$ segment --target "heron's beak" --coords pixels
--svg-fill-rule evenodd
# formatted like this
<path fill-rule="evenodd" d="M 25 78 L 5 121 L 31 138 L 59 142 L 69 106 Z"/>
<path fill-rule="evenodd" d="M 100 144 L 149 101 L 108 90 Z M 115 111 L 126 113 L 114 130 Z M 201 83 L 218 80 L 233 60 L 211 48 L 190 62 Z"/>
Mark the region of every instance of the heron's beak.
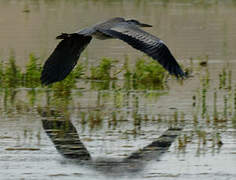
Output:
<path fill-rule="evenodd" d="M 152 25 L 141 23 L 140 26 L 143 27 L 152 27 Z"/>

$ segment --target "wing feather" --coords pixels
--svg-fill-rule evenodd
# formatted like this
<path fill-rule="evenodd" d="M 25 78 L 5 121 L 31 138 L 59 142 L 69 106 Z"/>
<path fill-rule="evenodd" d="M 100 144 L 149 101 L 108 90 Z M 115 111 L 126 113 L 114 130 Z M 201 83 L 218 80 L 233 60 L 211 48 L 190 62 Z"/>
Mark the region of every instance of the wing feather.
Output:
<path fill-rule="evenodd" d="M 134 48 L 143 52 L 150 56 L 154 59 L 158 61 L 169 73 L 174 75 L 177 77 L 181 77 L 185 76 L 185 75 L 181 68 L 168 48 L 164 43 L 163 41 L 156 37 L 144 31 L 133 25 L 122 22 L 122 23 L 119 24 L 109 29 L 99 29 L 99 31 L 105 34 L 122 40 L 130 45 Z"/>
<path fill-rule="evenodd" d="M 62 41 L 60 42 L 44 64 L 43 69 L 41 76 L 41 80 L 42 84 L 47 85 L 62 80 L 70 73 L 77 63 L 78 60 L 81 53 L 86 47 L 88 45 L 92 38 L 91 36 L 86 36 L 78 34 L 74 33 L 76 34 L 63 34 L 57 37 L 57 39 L 62 39 Z"/>

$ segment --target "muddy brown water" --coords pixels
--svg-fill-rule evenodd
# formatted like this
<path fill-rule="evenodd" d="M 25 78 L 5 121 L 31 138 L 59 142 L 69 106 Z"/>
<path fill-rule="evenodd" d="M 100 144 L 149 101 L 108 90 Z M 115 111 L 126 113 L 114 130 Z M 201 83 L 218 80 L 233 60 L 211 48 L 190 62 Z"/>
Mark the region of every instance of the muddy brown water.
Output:
<path fill-rule="evenodd" d="M 173 78 L 169 79 L 165 90 L 133 89 L 125 90 L 122 86 L 122 80 L 118 80 L 116 89 L 93 89 L 91 84 L 82 80 L 77 81 L 77 88 L 72 90 L 69 98 L 54 96 L 52 92 L 42 88 L 36 89 L 34 94 L 31 89 L 19 88 L 12 91 L 0 90 L 0 179 L 154 179 L 236 179 L 236 92 L 236 50 L 236 6 L 235 1 L 161 1 L 157 0 L 153 1 L 138 0 L 128 1 L 115 0 L 111 1 L 76 1 L 56 0 L 52 1 L 42 0 L 1 0 L 0 5 L 0 55 L 2 60 L 6 61 L 10 51 L 14 50 L 18 64 L 24 68 L 28 55 L 31 51 L 44 60 L 57 44 L 55 37 L 62 32 L 71 32 L 114 16 L 132 17 L 153 25 L 148 31 L 156 35 L 167 43 L 173 53 L 184 66 L 193 69 L 193 77 L 180 82 Z M 100 58 L 105 56 L 123 60 L 127 53 L 133 64 L 142 54 L 117 40 L 101 41 L 94 40 L 83 55 L 88 57 L 89 65 L 98 62 Z M 226 70 L 225 85 L 219 80 L 224 68 Z M 206 66 L 200 66 L 199 62 L 204 60 L 208 55 L 208 62 Z M 213 96 L 216 91 L 216 103 Z"/>

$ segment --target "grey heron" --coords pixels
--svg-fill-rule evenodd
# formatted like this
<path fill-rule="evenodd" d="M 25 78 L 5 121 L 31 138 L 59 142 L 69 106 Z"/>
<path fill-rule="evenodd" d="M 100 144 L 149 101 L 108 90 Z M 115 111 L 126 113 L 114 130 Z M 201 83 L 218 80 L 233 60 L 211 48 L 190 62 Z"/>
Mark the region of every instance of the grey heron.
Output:
<path fill-rule="evenodd" d="M 72 70 L 76 65 L 81 53 L 87 46 L 90 42 L 93 37 L 101 40 L 114 38 L 119 39 L 129 44 L 134 48 L 143 52 L 159 62 L 169 73 L 178 77 L 184 77 L 185 75 L 181 68 L 168 48 L 163 41 L 153 35 L 146 32 L 141 29 L 143 27 L 152 27 L 151 25 L 145 24 L 133 19 L 129 20 L 124 20 L 126 19 L 120 17 L 116 17 L 108 20 L 102 23 L 96 24 L 91 27 L 82 30 L 71 34 L 63 33 L 55 38 L 61 40 L 60 42 L 44 64 L 43 69 L 41 76 L 41 80 L 42 84 L 47 85 L 59 81 L 63 80 Z"/>

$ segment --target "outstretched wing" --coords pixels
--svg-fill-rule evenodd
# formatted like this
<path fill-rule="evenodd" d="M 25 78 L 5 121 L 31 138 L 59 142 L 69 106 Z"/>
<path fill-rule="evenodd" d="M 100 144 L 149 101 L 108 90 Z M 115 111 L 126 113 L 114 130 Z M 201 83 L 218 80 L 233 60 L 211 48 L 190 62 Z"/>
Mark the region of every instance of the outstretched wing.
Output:
<path fill-rule="evenodd" d="M 140 29 L 136 26 L 129 24 L 125 22 L 122 22 L 109 29 L 101 29 L 103 28 L 97 29 L 101 32 L 105 34 L 122 40 L 130 45 L 134 48 L 143 52 L 150 56 L 154 59 L 158 61 L 170 74 L 174 74 L 177 77 L 181 77 L 185 76 L 185 75 L 181 68 L 175 59 L 166 45 L 158 38 Z"/>
<path fill-rule="evenodd" d="M 43 70 L 40 78 L 42 83 L 43 84 L 47 85 L 52 83 L 55 82 L 63 80 L 72 70 L 75 66 L 81 53 L 86 47 L 88 45 L 92 38 L 91 36 L 86 36 L 74 33 L 75 34 L 63 34 L 57 37 L 57 39 L 62 39 L 62 41 L 58 44 L 56 48 L 46 61 L 43 67 Z"/>

